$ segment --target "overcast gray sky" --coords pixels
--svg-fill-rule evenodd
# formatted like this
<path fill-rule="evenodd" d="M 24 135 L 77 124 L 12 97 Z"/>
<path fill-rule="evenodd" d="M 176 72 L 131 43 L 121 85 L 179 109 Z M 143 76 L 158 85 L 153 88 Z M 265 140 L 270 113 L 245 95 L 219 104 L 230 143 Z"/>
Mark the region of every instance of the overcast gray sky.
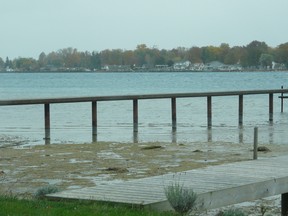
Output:
<path fill-rule="evenodd" d="M 20 0 L 0 0 L 0 18 L 1 22 L 0 45 L 0 55 L 3 59 L 7 56 L 11 59 L 17 57 L 30 57 L 37 58 L 42 51 L 46 53 L 69 47 L 76 48 L 80 51 L 100 51 L 106 49 L 135 49 L 138 44 L 144 43 L 149 47 L 156 46 L 160 49 L 171 49 L 181 46 L 185 47 L 213 45 L 218 46 L 223 42 L 228 43 L 231 47 L 237 45 L 246 45 L 254 40 L 264 41 L 270 46 L 275 47 L 280 44 L 288 42 L 288 15 L 287 11 L 288 5 L 288 0 L 153 0 Z"/>

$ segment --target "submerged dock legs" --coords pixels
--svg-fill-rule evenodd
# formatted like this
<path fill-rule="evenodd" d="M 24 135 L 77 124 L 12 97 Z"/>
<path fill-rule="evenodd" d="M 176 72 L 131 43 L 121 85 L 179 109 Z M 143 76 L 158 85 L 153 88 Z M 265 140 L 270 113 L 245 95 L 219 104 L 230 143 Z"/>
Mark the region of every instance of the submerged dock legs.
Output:
<path fill-rule="evenodd" d="M 269 122 L 272 123 L 273 121 L 273 94 L 270 93 L 269 96 Z"/>
<path fill-rule="evenodd" d="M 238 125 L 241 126 L 243 125 L 243 95 L 239 95 L 238 114 L 239 118 L 238 116 Z"/>
<path fill-rule="evenodd" d="M 135 132 L 133 133 L 138 132 L 138 101 L 139 100 L 135 99 L 133 101 L 133 132 Z"/>
<path fill-rule="evenodd" d="M 45 124 L 44 122 L 45 128 L 45 134 L 44 141 L 45 139 L 45 144 L 50 144 L 50 104 L 44 104 L 44 120 Z"/>
<path fill-rule="evenodd" d="M 212 127 L 212 98 L 211 96 L 207 96 L 207 127 L 210 128 Z"/>
<path fill-rule="evenodd" d="M 148 97 L 141 96 L 137 97 L 135 96 L 127 98 L 122 98 L 122 96 L 118 98 L 94 98 L 89 99 L 89 102 L 91 102 L 92 116 L 92 141 L 97 143 L 97 102 L 100 101 L 127 100 L 132 100 L 133 104 L 133 126 L 134 140 L 138 140 L 138 99 L 171 99 L 171 114 L 172 130 L 173 140 L 176 140 L 177 122 L 177 106 L 176 102 L 177 98 L 196 97 L 206 97 L 207 103 L 207 128 L 210 129 L 212 128 L 212 97 L 217 96 L 238 96 L 238 122 L 239 126 L 243 127 L 243 118 L 244 114 L 243 110 L 244 105 L 243 100 L 244 95 L 259 94 L 264 94 L 264 93 L 269 95 L 269 122 L 273 124 L 273 97 L 275 93 L 281 93 L 281 112 L 283 112 L 283 92 L 273 91 L 262 92 L 264 90 L 256 92 L 254 91 L 252 92 L 242 91 L 237 94 L 233 92 L 224 93 L 220 92 L 216 93 L 209 93 L 205 94 L 201 93 L 196 93 L 189 95 L 177 95 L 173 94 L 168 96 L 154 95 L 156 96 L 152 98 L 149 94 Z M 41 99 L 40 101 L 36 101 L 30 100 L 24 103 L 23 104 L 23 100 L 18 102 L 19 105 L 28 104 L 44 104 L 45 138 L 45 144 L 50 144 L 50 103 L 63 103 L 84 102 L 88 102 L 86 98 L 82 101 L 78 98 L 71 101 L 65 99 L 59 100 L 53 100 L 51 99 L 47 100 Z M 7 102 L 3 105 L 10 105 L 11 101 Z M 239 136 L 239 140 L 243 140 L 243 135 Z M 288 94 L 288 88 L 287 91 Z"/>
<path fill-rule="evenodd" d="M 176 98 L 171 98 L 171 109 L 172 125 L 172 132 L 175 132 L 177 129 L 177 115 L 176 102 Z"/>
<path fill-rule="evenodd" d="M 92 140 L 93 142 L 97 142 L 97 101 L 92 101 Z"/>

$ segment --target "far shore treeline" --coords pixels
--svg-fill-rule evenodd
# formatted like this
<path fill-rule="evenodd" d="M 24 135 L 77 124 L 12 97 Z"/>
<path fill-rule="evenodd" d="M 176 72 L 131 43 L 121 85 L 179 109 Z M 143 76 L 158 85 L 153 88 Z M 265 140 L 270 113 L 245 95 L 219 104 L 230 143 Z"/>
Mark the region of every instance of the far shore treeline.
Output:
<path fill-rule="evenodd" d="M 4 59 L 0 58 L 0 71 L 48 72 L 51 71 L 205 71 L 209 70 L 218 71 L 259 70 L 288 70 L 288 42 L 281 44 L 276 47 L 269 47 L 266 43 L 255 40 L 245 46 L 238 46 L 230 47 L 229 44 L 223 43 L 219 46 L 206 46 L 200 47 L 194 46 L 190 48 L 180 47 L 169 50 L 163 49 L 159 49 L 156 47 L 148 47 L 144 44 L 138 45 L 135 50 L 109 49 L 101 51 L 95 51 L 91 52 L 85 51 L 79 51 L 74 48 L 66 48 L 48 53 L 41 52 L 37 59 L 26 57 L 20 57 L 13 59 L 8 58 Z"/>

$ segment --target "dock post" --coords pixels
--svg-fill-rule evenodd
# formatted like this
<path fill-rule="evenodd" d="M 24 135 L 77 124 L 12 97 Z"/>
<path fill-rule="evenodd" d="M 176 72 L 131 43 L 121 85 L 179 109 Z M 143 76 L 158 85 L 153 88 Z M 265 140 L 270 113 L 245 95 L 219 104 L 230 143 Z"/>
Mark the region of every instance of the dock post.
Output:
<path fill-rule="evenodd" d="M 45 121 L 44 119 L 45 123 L 44 123 L 45 125 L 45 144 L 50 144 L 50 104 L 44 104 L 44 117 Z"/>
<path fill-rule="evenodd" d="M 239 126 L 242 126 L 243 124 L 243 95 L 239 95 L 239 101 L 238 116 L 239 116 L 238 121 Z"/>
<path fill-rule="evenodd" d="M 172 131 L 176 131 L 177 127 L 177 118 L 176 103 L 176 98 L 171 98 L 171 105 L 172 121 Z"/>
<path fill-rule="evenodd" d="M 92 142 L 97 142 L 97 101 L 92 101 Z"/>
<path fill-rule="evenodd" d="M 133 143 L 138 143 L 139 141 L 138 132 L 133 132 Z"/>
<path fill-rule="evenodd" d="M 253 159 L 256 160 L 257 160 L 258 156 L 258 127 L 255 127 L 254 130 L 254 142 L 253 155 Z"/>
<path fill-rule="evenodd" d="M 208 128 L 211 128 L 212 124 L 212 98 L 211 96 L 207 96 L 207 124 Z"/>
<path fill-rule="evenodd" d="M 283 107 L 284 109 L 283 104 L 283 99 L 284 101 L 283 97 L 284 95 L 282 91 L 281 96 L 281 113 L 283 113 Z M 282 84 L 281 89 L 283 89 L 283 85 Z"/>
<path fill-rule="evenodd" d="M 285 194 L 281 194 L 281 215 L 284 216 L 288 216 L 288 193 L 283 193 Z"/>
<path fill-rule="evenodd" d="M 269 96 L 269 122 L 273 122 L 273 93 L 270 93 Z"/>
<path fill-rule="evenodd" d="M 134 132 L 138 132 L 138 101 L 137 99 L 133 99 L 133 130 Z"/>

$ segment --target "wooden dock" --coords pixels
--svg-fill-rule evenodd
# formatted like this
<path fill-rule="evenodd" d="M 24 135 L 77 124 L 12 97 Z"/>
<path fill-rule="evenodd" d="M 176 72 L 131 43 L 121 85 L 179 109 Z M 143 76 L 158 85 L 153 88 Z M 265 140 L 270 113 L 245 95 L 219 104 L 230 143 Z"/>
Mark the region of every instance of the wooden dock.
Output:
<path fill-rule="evenodd" d="M 163 175 L 114 183 L 100 184 L 94 187 L 64 191 L 48 195 L 50 199 L 81 199 L 121 203 L 136 205 L 158 210 L 169 210 L 172 208 L 165 197 L 164 188 L 173 183 L 178 182 L 187 188 L 191 188 L 198 194 L 197 203 L 198 209 L 203 210 L 216 208 L 247 201 L 250 201 L 270 196 L 282 194 L 282 212 L 288 212 L 288 156 L 279 156 L 270 158 L 232 163 L 191 170 L 179 173 L 172 173 Z M 282 215 L 288 215 L 283 213 Z"/>
<path fill-rule="evenodd" d="M 136 135 L 138 131 L 138 101 L 141 100 L 171 99 L 171 109 L 172 131 L 176 131 L 177 125 L 177 99 L 182 98 L 197 98 L 202 97 L 207 98 L 207 127 L 212 128 L 212 106 L 213 102 L 212 98 L 217 97 L 227 97 L 234 96 L 238 97 L 238 123 L 241 127 L 243 125 L 244 107 L 244 96 L 251 95 L 268 95 L 269 117 L 269 122 L 273 122 L 273 114 L 274 110 L 273 106 L 274 94 L 281 94 L 281 110 L 283 113 L 283 103 L 284 93 L 288 94 L 288 89 L 282 89 L 258 90 L 228 91 L 220 92 L 208 92 L 176 93 L 156 94 L 134 95 L 122 95 L 106 96 L 84 97 L 60 98 L 50 98 L 26 99 L 0 100 L 0 106 L 8 106 L 31 105 L 44 105 L 44 117 L 45 139 L 45 144 L 50 144 L 50 104 L 77 103 L 82 103 L 91 102 L 92 124 L 92 142 L 97 142 L 97 129 L 98 125 L 97 120 L 97 105 L 99 102 L 116 101 L 121 101 L 125 100 L 132 101 L 133 108 L 133 131 Z"/>

